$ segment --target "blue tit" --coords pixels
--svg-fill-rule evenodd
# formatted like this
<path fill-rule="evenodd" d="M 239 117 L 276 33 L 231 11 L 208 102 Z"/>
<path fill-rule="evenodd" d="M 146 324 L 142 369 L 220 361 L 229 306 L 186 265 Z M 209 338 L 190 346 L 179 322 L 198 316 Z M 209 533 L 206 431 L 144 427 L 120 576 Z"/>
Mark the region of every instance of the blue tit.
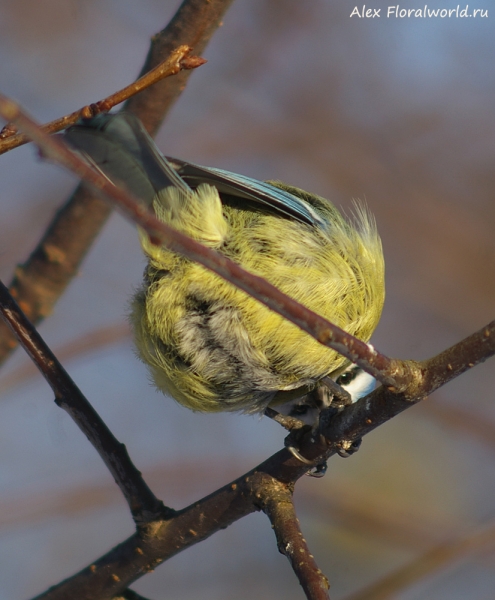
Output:
<path fill-rule="evenodd" d="M 261 182 L 248 177 L 163 156 L 138 120 L 128 113 L 102 115 L 81 121 L 66 131 L 65 139 L 115 184 L 123 186 L 154 211 L 158 219 L 225 256 L 257 276 L 263 277 L 290 297 L 367 343 L 379 321 L 384 301 L 384 263 L 381 243 L 372 215 L 358 203 L 352 220 L 344 217 L 329 200 L 277 181 Z M 291 323 L 216 274 L 162 246 L 153 245 L 145 231 L 140 231 L 141 246 L 148 260 L 143 283 L 132 301 L 131 316 L 138 355 L 148 366 L 155 387 L 192 410 L 205 412 L 236 411 L 255 413 L 303 397 L 325 377 L 337 379 L 350 364 L 343 356 L 323 345 Z"/>

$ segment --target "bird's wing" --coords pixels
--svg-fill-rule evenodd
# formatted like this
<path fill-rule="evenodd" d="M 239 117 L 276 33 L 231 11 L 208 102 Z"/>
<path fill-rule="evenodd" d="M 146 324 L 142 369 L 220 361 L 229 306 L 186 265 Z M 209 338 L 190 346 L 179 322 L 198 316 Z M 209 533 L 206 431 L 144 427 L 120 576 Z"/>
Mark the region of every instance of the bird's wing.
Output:
<path fill-rule="evenodd" d="M 219 192 L 258 203 L 276 212 L 310 225 L 318 225 L 322 223 L 322 219 L 310 204 L 289 192 L 270 184 L 237 174 L 215 168 L 204 167 L 174 158 L 164 157 L 139 120 L 130 113 L 119 113 L 115 114 L 102 114 L 89 119 L 83 119 L 73 126 L 67 129 L 64 135 L 67 142 L 81 153 L 109 179 L 116 184 L 122 184 L 133 194 L 149 205 L 158 192 L 171 185 L 181 189 L 186 193 L 202 184 L 208 184 L 217 188 Z"/>
<path fill-rule="evenodd" d="M 89 119 L 82 119 L 75 125 L 67 129 L 64 135 L 65 140 L 111 181 L 116 184 L 124 185 L 127 190 L 150 206 L 157 193 L 163 189 L 172 185 L 190 193 L 190 189 L 159 151 L 153 140 L 146 131 L 139 120 L 130 113 L 119 113 L 117 114 L 102 114 Z"/>
<path fill-rule="evenodd" d="M 167 157 L 168 162 L 175 168 L 180 176 L 190 187 L 194 188 L 203 183 L 215 186 L 219 192 L 246 199 L 262 204 L 277 212 L 311 225 L 321 224 L 322 219 L 310 204 L 290 193 L 269 183 L 264 182 L 217 168 L 205 167 L 174 158 Z"/>

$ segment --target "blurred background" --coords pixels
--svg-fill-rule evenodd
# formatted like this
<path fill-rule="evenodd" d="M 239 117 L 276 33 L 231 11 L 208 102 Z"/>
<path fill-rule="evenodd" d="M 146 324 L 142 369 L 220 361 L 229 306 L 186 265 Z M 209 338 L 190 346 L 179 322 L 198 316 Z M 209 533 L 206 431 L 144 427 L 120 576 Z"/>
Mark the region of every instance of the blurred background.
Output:
<path fill-rule="evenodd" d="M 324 196 L 346 209 L 354 198 L 365 199 L 377 220 L 385 251 L 387 300 L 373 344 L 391 357 L 421 359 L 432 356 L 488 323 L 495 315 L 495 123 L 494 16 L 491 0 L 478 0 L 468 8 L 488 10 L 488 18 L 386 18 L 387 3 L 377 0 L 369 8 L 381 8 L 381 19 L 350 18 L 354 3 L 323 0 L 236 0 L 204 54 L 209 62 L 197 71 L 156 138 L 165 154 L 262 178 L 279 179 Z M 474 369 L 364 439 L 360 452 L 350 459 L 333 458 L 324 479 L 302 478 L 294 493 L 304 533 L 320 567 L 330 579 L 332 598 L 341 600 L 421 559 L 424 569 L 391 597 L 405 599 L 492 599 L 495 585 L 495 404 L 494 360 Z M 154 490 L 169 505 L 180 509 L 253 467 L 283 445 L 283 429 L 267 419 L 237 415 L 198 415 L 183 409 L 151 388 L 145 369 L 135 358 L 125 319 L 129 301 L 145 267 L 133 227 L 114 214 L 84 262 L 79 275 L 39 330 L 129 453 Z M 96 453 L 66 414 L 55 406 L 50 390 L 19 349 L 0 376 L 0 600 L 30 598 L 90 563 L 134 531 L 125 501 Z M 151 37 L 169 21 L 179 2 L 158 0 L 19 0 L 0 3 L 0 88 L 17 100 L 39 121 L 48 121 L 99 99 L 131 82 L 141 69 Z M 132 588 L 153 599 L 298 599 L 304 597 L 286 559 L 278 553 L 272 530 L 264 514 L 254 514 L 178 556 L 137 582 Z M 26 146 L 1 156 L 0 276 L 8 283 L 16 264 L 24 261 L 77 181 L 59 168 L 41 161 L 32 147 Z M 444 544 L 451 552 L 433 563 L 428 552 Z M 432 8 L 456 8 L 454 1 L 435 0 Z M 400 8 L 424 8 L 409 1 Z"/>

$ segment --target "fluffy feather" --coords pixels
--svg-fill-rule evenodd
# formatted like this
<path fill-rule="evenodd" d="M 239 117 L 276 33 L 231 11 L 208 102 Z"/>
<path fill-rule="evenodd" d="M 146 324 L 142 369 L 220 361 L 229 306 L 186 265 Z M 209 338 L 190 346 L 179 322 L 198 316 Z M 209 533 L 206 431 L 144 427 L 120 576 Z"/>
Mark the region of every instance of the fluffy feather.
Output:
<path fill-rule="evenodd" d="M 261 411 L 271 402 L 284 402 L 288 395 L 280 392 L 295 390 L 292 395 L 303 395 L 325 376 L 336 377 L 349 363 L 337 353 L 321 345 L 300 329 L 208 270 L 165 249 L 152 246 L 144 235 L 141 243 L 150 260 L 146 272 L 144 285 L 133 301 L 132 316 L 140 356 L 150 367 L 151 375 L 157 387 L 191 409 L 210 412 L 226 410 Z M 200 188 L 188 201 L 188 207 L 181 216 L 171 217 L 169 191 L 162 192 L 155 200 L 155 211 L 159 218 L 201 242 L 209 244 L 254 274 L 263 277 L 288 295 L 362 340 L 368 341 L 379 320 L 384 300 L 384 267 L 381 245 L 373 219 L 362 206 L 356 210 L 356 224 L 346 221 L 333 205 L 324 199 L 276 182 L 271 182 L 310 204 L 322 218 L 326 226 L 317 228 L 264 210 L 247 210 L 227 204 L 219 211 L 216 190 L 206 193 Z M 201 216 L 198 223 L 193 214 Z"/>
<path fill-rule="evenodd" d="M 138 120 L 130 114 L 102 115 L 81 122 L 66 131 L 66 140 L 112 181 L 125 186 L 148 206 L 152 205 L 159 219 L 228 257 L 256 275 L 263 277 L 286 294 L 360 339 L 368 341 L 379 320 L 384 300 L 384 268 L 381 244 L 373 219 L 362 205 L 356 205 L 354 222 L 346 220 L 329 201 L 279 182 L 262 183 L 243 176 L 162 156 Z M 142 287 L 133 300 L 131 314 L 139 357 L 149 366 L 152 378 L 158 388 L 192 410 L 209 412 L 238 410 L 248 412 L 262 411 L 269 403 L 278 404 L 303 396 L 325 375 L 335 379 L 348 365 L 348 361 L 337 353 L 321 345 L 300 329 L 208 270 L 164 248 L 152 245 L 145 232 L 140 232 L 142 247 L 149 260 Z"/>

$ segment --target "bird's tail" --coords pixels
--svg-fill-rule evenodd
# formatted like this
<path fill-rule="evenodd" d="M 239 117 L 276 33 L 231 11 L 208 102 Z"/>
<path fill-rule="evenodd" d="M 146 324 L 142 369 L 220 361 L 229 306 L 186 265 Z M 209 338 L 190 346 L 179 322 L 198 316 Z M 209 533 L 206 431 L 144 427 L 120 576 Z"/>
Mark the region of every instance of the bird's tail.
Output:
<path fill-rule="evenodd" d="M 132 194 L 144 202 L 147 206 L 151 206 L 154 197 L 166 187 L 173 186 L 187 194 L 191 192 L 190 188 L 177 173 L 164 156 L 160 154 L 154 142 L 138 119 L 129 113 L 119 113 L 115 114 L 102 114 L 89 119 L 82 119 L 75 125 L 67 129 L 64 135 L 65 140 L 114 184 L 123 186 Z"/>

